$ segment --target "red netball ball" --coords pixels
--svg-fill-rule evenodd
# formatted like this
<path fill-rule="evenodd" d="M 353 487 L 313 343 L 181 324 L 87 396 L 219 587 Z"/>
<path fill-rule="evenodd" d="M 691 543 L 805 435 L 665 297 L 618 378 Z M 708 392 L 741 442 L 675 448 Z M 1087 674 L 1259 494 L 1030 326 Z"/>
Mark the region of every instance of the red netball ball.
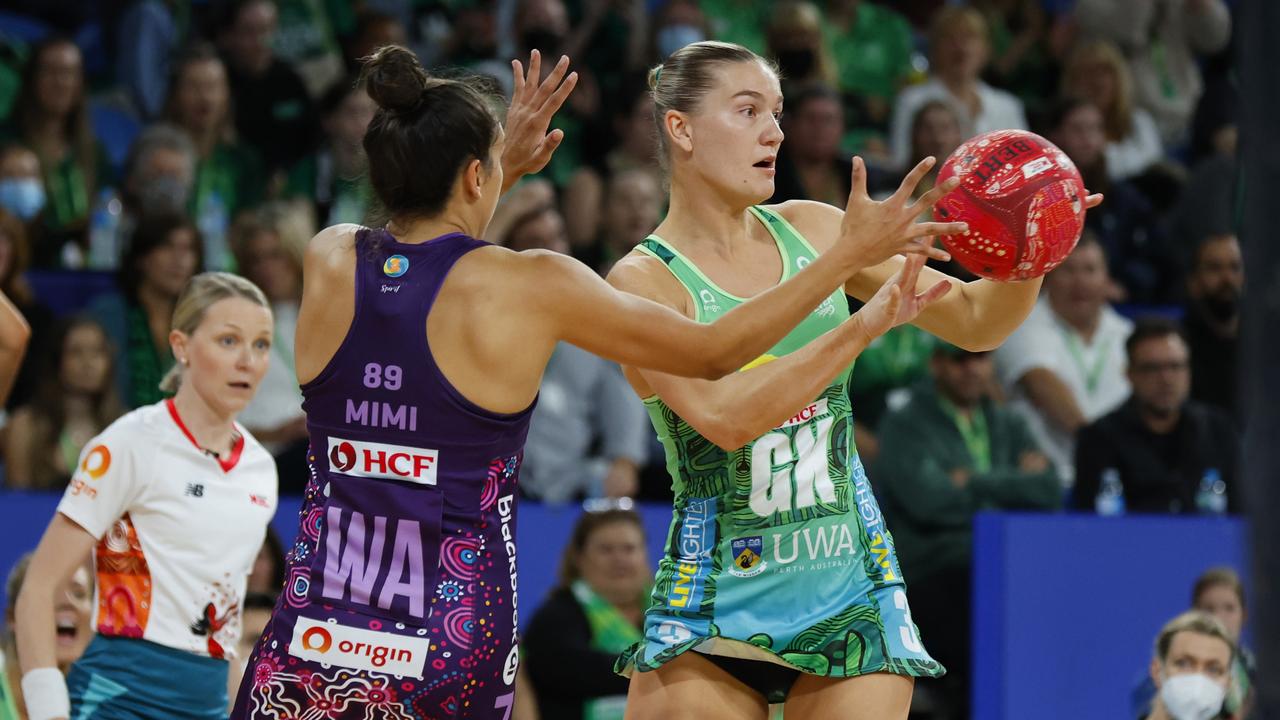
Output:
<path fill-rule="evenodd" d="M 1002 130 L 982 134 L 961 144 L 941 166 L 937 179 L 938 184 L 954 176 L 960 178 L 959 186 L 939 200 L 933 209 L 936 221 L 967 222 L 969 229 L 965 234 L 941 237 L 945 247 L 960 264 L 978 276 L 999 281 L 1022 280 L 1038 277 L 1058 266 L 1074 248 L 1083 230 L 1086 194 L 1079 171 L 1065 153 L 1040 135 L 1020 130 Z"/>

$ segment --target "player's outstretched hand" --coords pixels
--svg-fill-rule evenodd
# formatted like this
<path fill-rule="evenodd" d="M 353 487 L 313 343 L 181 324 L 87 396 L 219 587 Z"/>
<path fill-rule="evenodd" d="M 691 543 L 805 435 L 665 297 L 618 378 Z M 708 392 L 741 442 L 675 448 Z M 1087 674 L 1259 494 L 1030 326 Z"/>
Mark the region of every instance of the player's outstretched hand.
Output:
<path fill-rule="evenodd" d="M 896 326 L 907 323 L 915 319 L 923 309 L 946 294 L 951 285 L 950 280 L 942 280 L 920 294 L 915 291 L 920 271 L 926 261 L 925 254 L 910 254 L 897 274 L 890 278 L 864 306 L 855 314 L 870 338 L 879 336 Z"/>
<path fill-rule="evenodd" d="M 530 55 L 527 73 L 519 59 L 512 61 L 513 79 L 513 91 L 504 126 L 505 142 L 501 160 L 504 174 L 504 191 L 512 186 L 523 175 L 539 172 L 545 166 L 564 137 L 563 131 L 558 129 L 547 132 L 551 119 L 562 106 L 577 83 L 577 72 L 568 72 L 569 58 L 563 55 L 545 79 L 541 78 L 541 57 L 539 51 L 533 50 Z"/>
<path fill-rule="evenodd" d="M 884 201 L 873 201 L 867 193 L 865 164 L 861 158 L 854 156 L 850 193 L 841 227 L 841 234 L 836 246 L 855 254 L 862 266 L 876 265 L 898 254 L 917 254 L 945 261 L 951 258 L 945 250 L 933 246 L 932 237 L 940 235 L 958 234 L 967 231 L 966 223 L 917 222 L 918 217 L 959 182 L 953 179 L 931 190 L 915 202 L 910 201 L 916 187 L 934 165 L 936 160 L 931 156 L 922 161 L 909 173 L 895 193 Z"/>

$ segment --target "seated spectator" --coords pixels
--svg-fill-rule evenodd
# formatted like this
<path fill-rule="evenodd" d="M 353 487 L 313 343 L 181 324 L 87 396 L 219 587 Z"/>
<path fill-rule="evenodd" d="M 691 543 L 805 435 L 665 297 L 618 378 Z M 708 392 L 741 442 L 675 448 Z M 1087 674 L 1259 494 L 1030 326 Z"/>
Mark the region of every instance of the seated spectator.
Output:
<path fill-rule="evenodd" d="M 958 110 L 952 102 L 944 99 L 930 100 L 920 107 L 911 122 L 911 150 L 908 167 L 912 167 L 931 155 L 938 160 L 913 191 L 913 197 L 917 199 L 932 189 L 941 166 L 964 140 L 962 119 Z M 894 183 L 891 188 L 886 188 L 890 193 L 898 186 Z M 927 220 L 933 220 L 929 210 Z"/>
<path fill-rule="evenodd" d="M 46 341 L 48 332 L 54 321 L 53 312 L 37 299 L 23 275 L 29 263 L 30 253 L 23 224 L 18 218 L 0 208 L 0 291 L 24 321 L 30 332 L 27 346 L 37 351 L 19 358 L 20 368 L 14 368 L 17 372 L 16 380 L 6 403 L 0 405 L 5 408 L 12 409 L 27 402 L 31 397 L 40 372 L 40 365 L 36 357 Z"/>
<path fill-rule="evenodd" d="M 315 204 L 314 222 L 319 228 L 344 223 L 364 224 L 370 209 L 373 193 L 367 175 L 368 163 L 363 146 L 364 133 L 377 107 L 354 76 L 336 82 L 324 95 L 318 103 L 325 140 L 319 150 L 307 156 L 289 171 L 285 194 L 294 197 L 303 197 Z"/>
<path fill-rule="evenodd" d="M 187 133 L 176 127 L 165 124 L 155 124 L 142 131 L 131 146 L 124 165 L 124 177 L 120 191 L 106 196 L 96 209 L 89 238 L 89 267 L 102 270 L 118 270 L 124 254 L 141 216 L 184 216 L 195 193 L 195 172 L 197 159 L 194 147 Z"/>
<path fill-rule="evenodd" d="M 911 324 L 904 324 L 891 329 L 871 342 L 857 358 L 857 372 L 850 374 L 849 393 L 854 413 L 855 430 L 854 437 L 859 455 L 866 465 L 873 465 L 879 456 L 880 448 L 878 429 L 881 421 L 888 412 L 902 407 L 910 397 L 910 388 L 927 377 L 931 357 L 937 341 L 933 336 Z"/>
<path fill-rule="evenodd" d="M 558 344 L 546 369 L 526 444 L 520 487 L 529 496 L 557 504 L 581 497 L 632 497 L 639 491 L 639 469 L 646 459 L 648 431 L 645 407 L 632 394 L 618 366 L 568 344 Z M 568 244 L 562 216 L 551 206 L 535 208 L 513 223 L 504 240 L 507 247 L 517 251 L 539 248 L 568 253 Z"/>
<path fill-rule="evenodd" d="M 660 183 L 649 170 L 636 168 L 611 175 L 606 189 L 604 215 L 602 229 L 593 247 L 601 255 L 597 258 L 591 258 L 593 264 L 602 275 L 606 274 L 616 261 L 622 258 L 649 235 L 661 220 L 664 198 Z"/>
<path fill-rule="evenodd" d="M 159 116 L 166 97 L 166 90 L 171 74 L 171 61 L 186 31 L 184 27 L 185 13 L 181 16 L 175 3 L 158 0 L 126 0 L 121 10 L 120 18 L 116 25 L 115 58 L 115 77 L 141 119 L 151 119 Z"/>
<path fill-rule="evenodd" d="M 1206 237 L 1197 248 L 1187 281 L 1188 301 L 1184 316 L 1191 366 L 1191 397 L 1196 401 L 1217 407 L 1238 420 L 1242 419 L 1239 394 L 1239 340 L 1241 301 L 1244 285 L 1244 264 L 1238 239 L 1232 233 Z"/>
<path fill-rule="evenodd" d="M 1245 603 L 1246 595 L 1243 584 L 1235 571 L 1228 567 L 1210 568 L 1196 580 L 1192 591 L 1191 608 L 1215 617 L 1222 625 L 1237 650 L 1232 666 L 1232 677 L 1223 708 L 1223 716 L 1234 718 L 1247 717 L 1252 701 L 1252 689 L 1256 672 L 1256 662 L 1252 653 L 1241 644 L 1243 627 L 1246 619 Z M 1133 717 L 1145 717 L 1153 710 L 1158 691 L 1149 673 L 1132 694 Z"/>
<path fill-rule="evenodd" d="M 240 138 L 262 153 L 268 172 L 290 167 L 314 149 L 318 127 L 310 95 L 305 84 L 293 67 L 276 55 L 273 49 L 279 13 L 272 0 L 233 0 L 224 4 L 216 25 L 216 40 L 225 60 L 234 104 L 235 126 Z"/>
<path fill-rule="evenodd" d="M 174 363 L 169 343 L 170 323 L 178 295 L 199 269 L 202 252 L 200 233 L 189 220 L 180 216 L 162 215 L 142 219 L 130 242 L 117 274 L 118 294 L 102 295 L 91 304 L 90 312 L 106 330 L 112 346 L 116 388 L 127 408 L 133 408 L 157 402 L 167 396 L 160 388 L 160 382 Z"/>
<path fill-rule="evenodd" d="M 6 463 L 6 484 L 11 488 L 62 490 L 75 470 L 83 446 L 124 412 L 113 382 L 111 349 L 104 329 L 88 317 L 72 317 L 61 321 L 51 333 L 40 357 L 41 372 L 31 402 L 15 410 L 8 429 L 5 453 Z"/>
<path fill-rule="evenodd" d="M 892 519 L 897 554 L 915 595 L 912 605 L 913 617 L 923 630 L 931 654 L 949 670 L 941 689 L 956 708 L 966 707 L 968 681 L 971 520 L 976 511 L 993 509 L 1055 509 L 1061 506 L 1060 483 L 1045 454 L 1039 450 L 1023 418 L 990 400 L 994 366 L 990 353 L 972 353 L 939 341 L 929 362 L 930 379 L 913 387 L 909 403 L 887 415 L 880 426 L 881 451 L 874 472 L 886 515 Z"/>
<path fill-rule="evenodd" d="M 43 223 L 42 214 L 47 200 L 39 160 L 35 153 L 22 144 L 11 142 L 0 147 L 0 208 L 19 219 L 22 225 L 28 248 L 34 252 L 32 263 L 39 267 L 52 267 L 58 265 L 57 248 L 51 246 L 47 251 L 40 242 Z"/>
<path fill-rule="evenodd" d="M 1131 391 L 1124 371 L 1126 362 L 1124 343 L 1132 329 L 1132 323 L 1115 312 L 1105 300 L 1109 283 L 1106 259 L 1096 239 L 1087 232 L 1065 262 L 1046 276 L 1043 297 L 1024 322 L 995 353 L 997 373 L 1013 408 L 1028 422 L 1037 444 L 1052 461 L 1066 487 L 1071 486 L 1074 473 L 1074 440 L 1077 430 L 1123 403 Z"/>
<path fill-rule="evenodd" d="M 1157 318 L 1140 321 L 1125 343 L 1132 394 L 1125 404 L 1079 431 L 1075 453 L 1076 473 L 1072 504 L 1078 509 L 1093 509 L 1107 473 L 1118 473 L 1126 510 L 1133 512 L 1221 514 L 1240 511 L 1240 488 L 1236 486 L 1237 457 L 1242 445 L 1229 417 L 1224 412 L 1189 399 L 1191 376 L 1187 345 L 1176 323 Z"/>
<path fill-rule="evenodd" d="M 1118 48 L 1106 41 L 1098 40 L 1079 45 L 1068 58 L 1062 77 L 1063 95 L 1087 99 L 1102 112 L 1106 140 L 1105 153 L 1107 175 L 1113 179 L 1124 179 L 1139 175 L 1163 157 L 1163 148 L 1158 128 L 1148 111 L 1134 105 L 1130 70 Z"/>
<path fill-rule="evenodd" d="M 643 615 L 652 574 L 647 555 L 644 529 L 639 515 L 629 509 L 612 509 L 581 514 L 562 556 L 559 585 L 534 614 L 522 643 L 541 716 L 550 720 L 622 719 L 629 680 L 613 673 L 614 662 L 622 651 L 642 638 Z"/>
<path fill-rule="evenodd" d="M 232 229 L 233 246 L 241 273 L 261 289 L 271 305 L 274 325 L 274 338 L 270 352 L 270 362 L 256 394 L 239 416 L 240 421 L 276 459 L 280 491 L 301 496 L 309 478 L 306 417 L 302 410 L 303 397 L 299 388 L 294 361 L 295 333 L 302 292 L 302 254 L 307 242 L 314 233 L 309 203 L 299 208 L 305 219 L 305 227 L 294 230 L 290 222 L 290 209 L 283 205 L 266 206 L 257 213 L 240 219 Z"/>
<path fill-rule="evenodd" d="M 600 233 L 607 186 L 614 175 L 633 170 L 646 171 L 661 188 L 663 178 L 656 152 L 654 104 L 646 83 L 638 76 L 622 87 L 607 130 L 615 139 L 606 150 L 591 156 L 573 174 L 563 194 L 562 205 L 571 244 L 576 255 L 589 256 L 601 248 L 589 248 Z M 606 134 L 603 128 L 599 134 Z"/>
<path fill-rule="evenodd" d="M 376 49 L 384 45 L 410 46 L 409 37 L 403 21 L 395 15 L 368 9 L 359 12 L 355 18 L 355 30 L 346 45 L 344 56 L 344 63 L 347 74 L 356 75 L 360 72 L 360 60 L 373 54 Z M 443 50 L 441 47 L 420 48 L 415 45 L 412 49 L 417 53 L 425 67 L 436 67 Z"/>
<path fill-rule="evenodd" d="M 195 191 L 189 201 L 189 209 L 205 240 L 204 266 L 212 271 L 232 268 L 233 256 L 227 237 L 230 225 L 236 215 L 261 201 L 264 189 L 263 164 L 257 150 L 239 140 L 233 122 L 231 98 L 226 69 L 211 45 L 201 43 L 194 46 L 176 62 L 165 113 L 166 119 L 187 132 L 193 142 L 198 160 L 195 172 Z"/>
<path fill-rule="evenodd" d="M 1076 0 L 1074 18 L 1083 37 L 1107 39 L 1124 50 L 1133 75 L 1136 103 L 1149 111 L 1155 120 L 1166 148 L 1185 144 L 1189 124 L 1203 85 L 1197 57 L 1215 52 L 1229 43 L 1231 20 L 1227 4 L 1221 0 L 1186 0 L 1182 2 L 1116 2 L 1112 0 Z"/>
<path fill-rule="evenodd" d="M 931 74 L 928 82 L 906 88 L 897 96 L 890 127 L 890 158 L 893 169 L 904 171 L 909 168 L 908 164 L 910 124 L 921 106 L 933 99 L 949 99 L 963 112 L 966 136 L 1002 129 L 1027 129 L 1028 125 L 1021 101 L 1009 93 L 991 87 L 980 79 L 991 55 L 986 21 L 978 11 L 970 7 L 950 5 L 938 11 L 934 18 L 929 35 Z"/>
<path fill-rule="evenodd" d="M 54 614 L 57 629 L 56 662 L 58 669 L 65 675 L 73 663 L 80 657 L 92 636 L 93 576 L 87 566 L 81 566 L 57 592 Z M 6 584 L 7 605 L 5 610 L 3 634 L 0 638 L 0 716 L 10 720 L 26 720 L 25 703 L 21 688 L 22 669 L 20 665 L 15 633 L 15 605 L 29 567 L 31 553 L 23 554 L 8 573 Z"/>
<path fill-rule="evenodd" d="M 769 23 L 765 28 L 767 47 L 766 57 L 772 58 L 777 64 L 784 92 L 789 95 L 792 89 L 817 84 L 832 86 L 836 81 L 836 67 L 822 30 L 824 22 L 822 14 L 818 7 L 807 0 L 783 0 L 773 5 Z"/>
<path fill-rule="evenodd" d="M 1032 108 L 1036 108 L 1056 92 L 1058 70 L 1048 49 L 1048 20 L 1045 6 L 1041 0 L 974 0 L 971 4 L 982 13 L 989 26 L 992 57 L 986 75 L 989 82 L 1016 95 Z"/>
<path fill-rule="evenodd" d="M 1141 720 L 1208 720 L 1221 716 L 1231 680 L 1236 647 L 1221 622 L 1212 616 L 1198 611 L 1188 611 L 1168 622 L 1157 637 L 1149 672 L 1157 690 L 1154 708 Z"/>
<path fill-rule="evenodd" d="M 772 3 L 762 2 L 755 0 L 699 0 L 698 4 L 709 22 L 711 34 L 707 39 L 739 44 L 760 55 L 767 54 L 767 44 L 765 30 L 769 22 Z"/>
<path fill-rule="evenodd" d="M 852 160 L 843 154 L 840 144 L 845 122 L 839 94 L 831 87 L 823 83 L 799 87 L 788 96 L 782 128 L 788 140 L 779 147 L 776 168 L 775 193 L 769 202 L 776 203 L 794 199 L 812 200 L 841 207 L 848 201 L 851 185 Z"/>
<path fill-rule="evenodd" d="M 1108 201 L 1086 214 L 1086 227 L 1096 234 L 1105 252 L 1112 277 L 1120 284 L 1112 288 L 1111 300 L 1141 303 L 1169 302 L 1177 293 L 1178 263 L 1177 254 L 1160 227 L 1155 210 L 1146 197 L 1127 181 L 1110 179 L 1107 172 L 1104 120 L 1098 108 L 1089 101 L 1067 98 L 1056 103 L 1050 111 L 1045 135 L 1068 155 L 1081 172 L 1085 184 L 1091 191 L 1104 193 Z"/>
<path fill-rule="evenodd" d="M 650 18 L 652 33 L 650 54 L 648 59 L 651 64 L 664 62 L 671 54 L 688 45 L 712 38 L 711 24 L 696 0 L 665 0 L 655 9 Z"/>
<path fill-rule="evenodd" d="M 349 36 L 355 28 L 357 3 L 345 2 L 318 2 L 314 0 L 275 0 L 278 17 L 277 28 L 272 41 L 272 48 L 277 56 L 296 70 L 313 98 L 319 96 L 346 73 L 338 37 Z"/>
<path fill-rule="evenodd" d="M 843 103 L 851 132 L 845 136 L 844 149 L 848 152 L 860 147 L 886 154 L 888 146 L 884 139 L 895 98 L 900 88 L 906 85 L 913 70 L 911 59 L 913 47 L 911 29 L 905 19 L 887 5 L 861 0 L 826 0 L 823 32 L 834 59 L 838 88 L 843 97 Z"/>
<path fill-rule="evenodd" d="M 88 112 L 82 56 L 78 47 L 70 39 L 53 36 L 33 46 L 23 73 L 22 83 L 9 120 L 0 130 L 0 140 L 16 140 L 36 153 L 44 173 L 46 204 L 43 215 L 50 242 L 60 248 L 67 239 L 82 242 L 92 204 L 99 191 L 109 180 L 110 163 L 101 144 L 94 136 Z"/>

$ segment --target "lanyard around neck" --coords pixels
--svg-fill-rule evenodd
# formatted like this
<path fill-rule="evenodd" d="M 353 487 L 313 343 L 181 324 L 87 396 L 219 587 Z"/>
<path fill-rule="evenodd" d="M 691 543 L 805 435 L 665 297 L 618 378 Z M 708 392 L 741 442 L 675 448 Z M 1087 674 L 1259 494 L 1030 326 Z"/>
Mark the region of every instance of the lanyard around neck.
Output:
<path fill-rule="evenodd" d="M 1093 396 L 1096 391 L 1106 364 L 1110 342 L 1108 337 L 1099 348 L 1091 367 L 1087 362 L 1084 355 L 1084 348 L 1072 330 L 1060 326 L 1060 330 L 1063 336 L 1071 358 L 1085 383 L 1086 394 Z"/>
<path fill-rule="evenodd" d="M 990 436 L 984 413 L 980 405 L 973 408 L 968 416 L 963 415 L 950 401 L 940 397 L 940 404 L 944 411 L 952 420 L 963 440 L 977 473 L 989 472 L 991 468 L 991 449 Z"/>

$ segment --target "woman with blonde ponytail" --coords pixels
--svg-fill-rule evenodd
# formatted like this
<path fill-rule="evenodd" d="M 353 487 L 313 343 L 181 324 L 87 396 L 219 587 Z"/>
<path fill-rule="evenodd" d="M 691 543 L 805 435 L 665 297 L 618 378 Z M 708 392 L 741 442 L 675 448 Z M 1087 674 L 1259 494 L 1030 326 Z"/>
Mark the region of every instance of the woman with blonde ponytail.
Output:
<path fill-rule="evenodd" d="M 227 710 L 227 654 L 238 642 L 245 583 L 276 506 L 277 478 L 273 459 L 235 419 L 252 398 L 267 368 L 273 332 L 271 309 L 261 290 L 246 279 L 222 272 L 195 275 L 177 299 L 168 340 L 176 362 L 159 384 L 172 398 L 139 408 L 113 423 L 86 445 L 55 515 L 34 554 L 32 568 L 18 598 L 14 622 L 23 673 L 21 687 L 29 719 L 130 717 L 143 718 L 224 718 Z M 92 550 L 96 573 L 96 636 L 64 680 L 55 663 L 54 591 L 79 568 Z"/>

